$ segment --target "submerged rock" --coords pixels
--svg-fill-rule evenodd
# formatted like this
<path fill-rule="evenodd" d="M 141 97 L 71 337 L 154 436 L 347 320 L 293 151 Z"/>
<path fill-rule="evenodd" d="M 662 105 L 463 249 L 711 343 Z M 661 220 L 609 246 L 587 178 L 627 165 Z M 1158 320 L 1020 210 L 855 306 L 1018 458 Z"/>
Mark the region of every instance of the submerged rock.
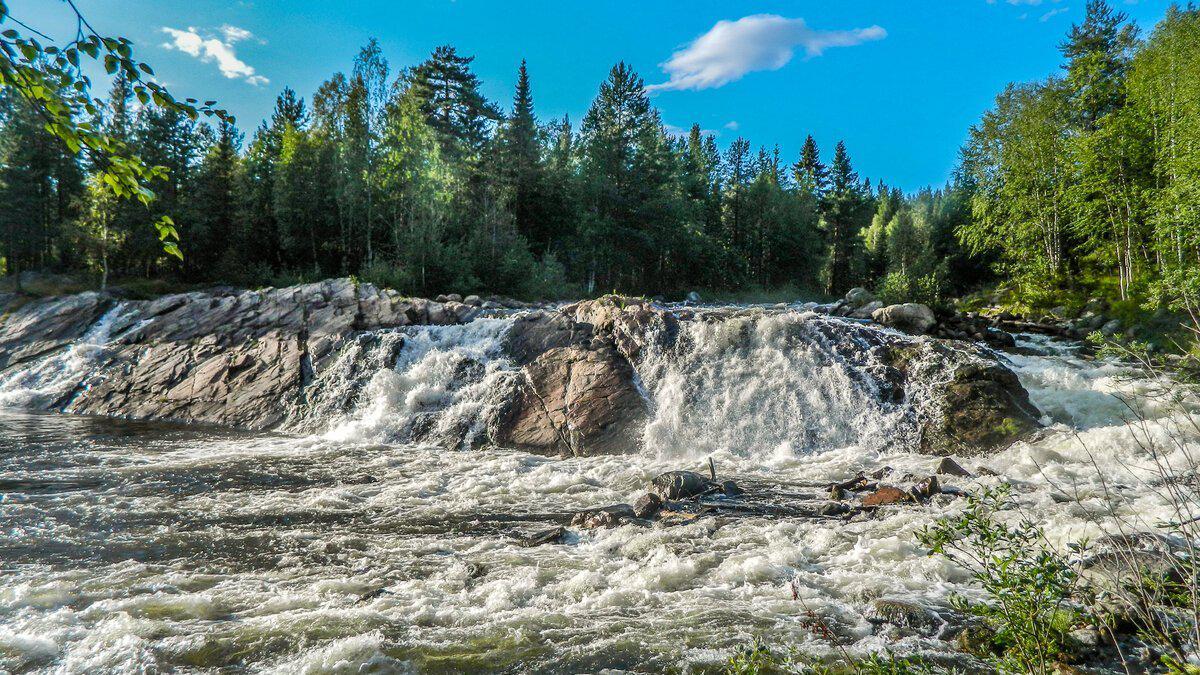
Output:
<path fill-rule="evenodd" d="M 866 496 L 863 501 L 863 506 L 876 506 L 896 504 L 907 502 L 913 499 L 909 493 L 895 487 L 885 486 Z"/>
<path fill-rule="evenodd" d="M 637 518 L 648 519 L 656 515 L 663 506 L 663 500 L 659 494 L 651 492 L 643 495 L 634 503 L 634 514 Z"/>
<path fill-rule="evenodd" d="M 589 529 L 608 528 L 615 527 L 631 519 L 636 517 L 634 508 L 627 504 L 618 504 L 607 507 L 580 512 L 573 517 L 571 525 Z"/>
<path fill-rule="evenodd" d="M 938 463 L 935 469 L 935 474 L 944 475 L 948 475 L 960 477 L 972 477 L 971 473 L 960 465 L 952 457 L 943 457 Z"/>

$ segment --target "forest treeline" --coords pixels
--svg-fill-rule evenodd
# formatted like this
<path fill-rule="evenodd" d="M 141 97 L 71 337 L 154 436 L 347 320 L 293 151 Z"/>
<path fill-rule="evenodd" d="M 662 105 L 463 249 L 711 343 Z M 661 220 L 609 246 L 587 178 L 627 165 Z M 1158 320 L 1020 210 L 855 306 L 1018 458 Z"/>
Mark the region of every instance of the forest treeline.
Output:
<path fill-rule="evenodd" d="M 723 149 L 696 124 L 686 135 L 670 134 L 636 73 L 624 63 L 613 66 L 582 121 L 540 119 L 534 108 L 534 86 L 523 62 L 511 103 L 503 107 L 483 97 L 470 58 L 445 45 L 421 63 L 394 72 L 375 40 L 362 49 L 347 72 L 336 73 L 306 98 L 287 88 L 278 96 L 273 114 L 247 137 L 231 124 L 200 124 L 177 112 L 140 105 L 120 76 L 95 123 L 128 144 L 146 163 L 168 168 L 150 207 L 114 199 L 87 162 L 46 133 L 37 112 L 11 95 L 0 100 L 0 253 L 7 274 L 30 269 L 87 270 L 101 277 L 163 277 L 253 285 L 353 274 L 413 294 L 485 292 L 547 297 L 612 291 L 673 294 L 692 289 L 786 289 L 835 295 L 862 284 L 889 298 L 936 302 L 1000 279 L 1032 295 L 1087 286 L 1125 298 L 1179 300 L 1179 288 L 1200 288 L 1200 18 L 1194 9 L 1173 7 L 1148 38 L 1104 2 L 1094 0 L 1062 44 L 1063 72 L 1042 82 L 1010 85 L 968 137 L 959 171 L 949 185 L 912 194 L 860 178 L 843 143 L 822 152 L 810 135 L 796 158 L 737 137 Z M 181 235 L 182 262 L 166 255 L 150 222 L 169 214 Z"/>

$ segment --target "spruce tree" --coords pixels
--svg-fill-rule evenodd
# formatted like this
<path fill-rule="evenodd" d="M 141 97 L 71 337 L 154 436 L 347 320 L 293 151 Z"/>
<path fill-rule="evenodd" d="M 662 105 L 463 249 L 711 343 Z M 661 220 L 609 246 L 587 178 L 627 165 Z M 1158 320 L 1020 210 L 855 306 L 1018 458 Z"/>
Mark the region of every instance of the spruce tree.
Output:
<path fill-rule="evenodd" d="M 793 168 L 793 177 L 798 189 L 820 199 L 827 188 L 828 176 L 828 168 L 821 162 L 818 146 L 812 135 L 807 135 L 802 148 L 800 158 Z"/>
<path fill-rule="evenodd" d="M 471 69 L 474 56 L 460 56 L 454 46 L 444 45 L 435 49 L 429 59 L 415 67 L 410 75 L 412 86 L 430 125 L 438 135 L 444 153 L 450 158 L 462 158 L 481 152 L 488 139 L 490 128 L 501 116 L 499 110 L 483 96 L 479 89 L 479 80 Z"/>

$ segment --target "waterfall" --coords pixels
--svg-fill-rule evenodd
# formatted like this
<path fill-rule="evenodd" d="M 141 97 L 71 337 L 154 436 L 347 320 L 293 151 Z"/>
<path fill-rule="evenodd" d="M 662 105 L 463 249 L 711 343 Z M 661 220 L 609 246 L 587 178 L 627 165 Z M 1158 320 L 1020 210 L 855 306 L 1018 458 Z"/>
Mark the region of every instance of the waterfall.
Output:
<path fill-rule="evenodd" d="M 0 374 L 0 407 L 45 408 L 64 408 L 69 405 L 73 393 L 77 392 L 96 371 L 101 363 L 114 328 L 119 325 L 126 312 L 126 307 L 119 303 L 100 317 L 81 338 L 67 348 L 14 367 Z"/>
<path fill-rule="evenodd" d="M 791 312 L 701 318 L 681 324 L 679 340 L 669 349 L 653 349 L 639 366 L 639 373 L 652 402 L 653 415 L 643 437 L 646 451 L 668 457 L 700 457 L 720 452 L 745 457 L 787 457 L 825 449 L 855 447 L 874 451 L 914 440 L 913 407 L 897 397 L 884 375 L 886 367 L 861 326 L 809 313 Z"/>
<path fill-rule="evenodd" d="M 513 363 L 503 354 L 503 337 L 513 322 L 509 319 L 488 318 L 454 326 L 419 326 L 365 333 L 346 343 L 306 389 L 304 401 L 284 428 L 291 430 L 321 433 L 331 440 L 366 442 L 434 442 L 452 447 L 475 447 L 484 441 L 487 421 L 499 404 L 498 395 L 516 373 Z"/>

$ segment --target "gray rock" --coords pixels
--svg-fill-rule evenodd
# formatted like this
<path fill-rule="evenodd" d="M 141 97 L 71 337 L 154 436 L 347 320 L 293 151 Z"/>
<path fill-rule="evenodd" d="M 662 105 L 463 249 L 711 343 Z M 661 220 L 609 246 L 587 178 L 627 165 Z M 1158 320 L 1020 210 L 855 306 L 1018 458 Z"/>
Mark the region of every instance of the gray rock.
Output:
<path fill-rule="evenodd" d="M 658 494 L 651 492 L 642 495 L 633 505 L 635 518 L 648 519 L 653 517 L 663 507 L 663 500 Z"/>
<path fill-rule="evenodd" d="M 8 367 L 49 353 L 64 347 L 81 338 L 114 302 L 107 294 L 88 292 L 76 295 L 50 298 L 25 302 L 17 296 L 9 296 L 5 313 L 0 318 L 0 369 Z"/>
<path fill-rule="evenodd" d="M 475 307 L 478 307 L 482 305 L 482 299 L 477 295 L 467 295 L 463 300 L 464 303 Z"/>
<path fill-rule="evenodd" d="M 972 475 L 969 471 L 964 468 L 951 457 L 944 457 L 938 463 L 935 469 L 935 474 L 963 477 L 971 477 Z"/>
<path fill-rule="evenodd" d="M 939 629 L 944 623 L 939 615 L 931 610 L 911 602 L 904 600 L 883 598 L 872 602 L 866 616 L 869 621 L 877 625 L 887 624 L 900 629 L 921 634 L 931 635 Z"/>
<path fill-rule="evenodd" d="M 873 300 L 853 311 L 849 315 L 850 317 L 865 320 L 872 319 L 874 312 L 884 307 L 882 302 L 878 300 Z"/>
<path fill-rule="evenodd" d="M 706 493 L 712 489 L 712 485 L 707 478 L 697 473 L 689 471 L 670 471 L 655 477 L 652 482 L 655 491 L 666 500 L 675 500 L 693 498 Z"/>
<path fill-rule="evenodd" d="M 847 292 L 844 298 L 844 302 L 849 306 L 853 308 L 860 308 L 870 303 L 877 301 L 876 296 L 866 289 L 862 287 L 856 287 Z"/>
<path fill-rule="evenodd" d="M 349 337 L 359 331 L 429 322 L 425 301 L 405 299 L 394 292 L 344 279 L 331 280 L 282 289 L 198 292 L 165 296 L 153 300 L 124 303 L 120 320 L 113 327 L 110 349 L 101 376 L 77 391 L 68 410 L 73 413 L 206 423 L 250 429 L 272 428 L 282 421 L 288 408 L 297 404 L 312 373 Z M 81 337 L 113 301 L 105 295 L 88 293 L 29 304 L 10 313 L 0 324 L 0 350 L 6 367 L 21 359 L 64 346 Z M 457 322 L 452 315 L 440 320 Z"/>
<path fill-rule="evenodd" d="M 587 345 L 593 337 L 590 324 L 579 323 L 561 313 L 553 311 L 533 311 L 517 317 L 504 338 L 504 350 L 519 365 L 527 365 L 546 352 L 552 349 Z"/>
<path fill-rule="evenodd" d="M 897 304 L 875 310 L 872 315 L 872 319 L 878 323 L 907 333 L 922 335 L 927 333 L 936 323 L 936 318 L 931 309 L 926 305 L 914 303 Z"/>
<path fill-rule="evenodd" d="M 701 296 L 695 291 L 690 291 L 686 297 L 686 301 L 692 304 L 700 304 L 702 301 Z"/>
<path fill-rule="evenodd" d="M 634 508 L 627 504 L 618 504 L 612 506 L 581 512 L 575 515 L 572 521 L 572 525 L 589 529 L 606 528 L 615 527 L 635 517 Z"/>
<path fill-rule="evenodd" d="M 1116 318 L 1107 322 L 1100 328 L 1100 332 L 1106 336 L 1112 337 L 1118 335 L 1122 329 L 1122 322 Z"/>

